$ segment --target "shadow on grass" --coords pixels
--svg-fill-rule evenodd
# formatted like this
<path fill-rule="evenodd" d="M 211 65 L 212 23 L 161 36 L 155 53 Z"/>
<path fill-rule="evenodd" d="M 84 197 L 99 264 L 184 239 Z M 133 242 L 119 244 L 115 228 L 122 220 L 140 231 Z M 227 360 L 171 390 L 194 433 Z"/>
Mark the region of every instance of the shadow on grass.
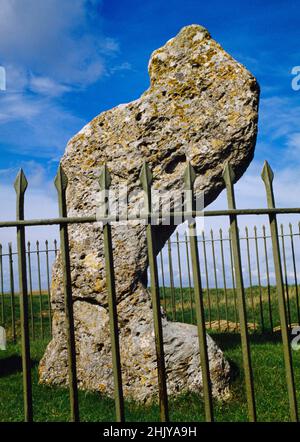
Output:
<path fill-rule="evenodd" d="M 0 377 L 4 377 L 18 372 L 22 372 L 22 360 L 21 356 L 15 355 L 13 355 L 6 358 L 1 358 L 0 363 Z M 32 368 L 37 365 L 40 362 L 36 360 L 31 360 L 31 366 Z"/>
<path fill-rule="evenodd" d="M 226 350 L 236 348 L 241 346 L 241 339 L 239 333 L 209 333 L 210 335 L 216 342 L 222 350 Z M 272 343 L 274 344 L 282 342 L 280 330 L 279 332 L 261 333 L 255 333 L 249 334 L 249 342 L 255 344 L 261 344 Z"/>
<path fill-rule="evenodd" d="M 0 377 L 2 377 L 18 372 L 22 371 L 22 361 L 21 357 L 16 355 L 17 356 L 12 356 L 2 359 L 1 358 L 0 369 Z"/>

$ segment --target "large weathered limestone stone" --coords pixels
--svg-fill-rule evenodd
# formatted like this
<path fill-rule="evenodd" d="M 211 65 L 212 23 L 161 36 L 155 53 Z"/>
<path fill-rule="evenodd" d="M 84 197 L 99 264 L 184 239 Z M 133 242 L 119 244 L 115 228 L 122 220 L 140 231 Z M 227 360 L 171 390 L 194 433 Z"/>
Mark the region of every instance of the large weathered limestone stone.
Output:
<path fill-rule="evenodd" d="M 230 161 L 238 179 L 252 160 L 256 140 L 259 87 L 254 77 L 240 64 L 224 51 L 203 26 L 193 25 L 182 29 L 178 35 L 152 54 L 149 64 L 150 87 L 140 98 L 130 103 L 121 105 L 102 113 L 85 126 L 68 144 L 61 162 L 69 180 L 67 197 L 70 216 L 94 214 L 97 208 L 100 166 L 106 163 L 112 177 L 112 190 L 125 183 L 131 191 L 140 189 L 139 175 L 143 161 L 147 161 L 154 174 L 154 187 L 180 192 L 183 188 L 183 174 L 187 158 L 194 167 L 197 175 L 195 186 L 196 195 L 205 192 L 205 205 L 211 203 L 223 188 L 222 171 L 225 161 Z M 126 226 L 113 226 L 113 238 L 124 390 L 125 396 L 146 402 L 157 394 L 157 378 L 151 303 L 149 293 L 145 286 L 145 272 L 147 268 L 147 255 L 145 227 L 136 221 Z M 97 224 L 69 226 L 79 387 L 113 395 L 112 365 L 110 346 L 109 323 L 101 227 Z M 185 391 L 201 391 L 202 385 L 196 326 L 169 322 L 163 317 L 163 327 L 169 395 Z M 52 287 L 53 337 L 40 364 L 40 382 L 59 385 L 67 383 L 67 360 L 64 324 L 61 263 L 59 257 L 54 266 Z M 220 398 L 228 394 L 230 368 L 221 351 L 208 335 L 208 348 L 214 396 Z M 157 252 L 175 229 L 171 225 L 158 228 Z"/>

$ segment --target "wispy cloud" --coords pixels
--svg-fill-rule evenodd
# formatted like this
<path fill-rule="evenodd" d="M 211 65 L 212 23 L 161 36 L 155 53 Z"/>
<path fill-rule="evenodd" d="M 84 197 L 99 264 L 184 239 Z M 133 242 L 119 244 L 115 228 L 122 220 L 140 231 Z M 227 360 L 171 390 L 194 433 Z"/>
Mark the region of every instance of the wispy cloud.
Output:
<path fill-rule="evenodd" d="M 262 135 L 267 135 L 270 137 L 270 141 L 283 136 L 287 136 L 299 126 L 299 117 L 300 107 L 297 100 L 297 102 L 291 98 L 284 96 L 273 96 L 269 98 L 262 99 L 260 105 L 260 116 L 261 122 L 260 126 Z"/>
<path fill-rule="evenodd" d="M 90 10 L 96 7 L 97 3 L 86 0 L 74 0 L 70 2 L 62 2 L 58 0 L 46 0 L 42 2 L 34 0 L 0 0 L 1 9 L 0 22 L 0 54 L 5 62 L 29 67 L 32 71 L 54 79 L 59 82 L 85 86 L 98 80 L 105 70 L 105 57 L 114 54 L 119 48 L 119 43 L 113 38 L 105 36 L 101 30 L 101 25 L 96 27 Z"/>
<path fill-rule="evenodd" d="M 38 76 L 32 75 L 30 79 L 30 84 L 29 86 L 32 92 L 43 95 L 54 97 L 59 96 L 67 92 L 71 91 L 71 87 L 57 82 L 49 77 Z"/>
<path fill-rule="evenodd" d="M 67 136 L 71 136 L 78 128 L 85 124 L 84 120 L 78 117 L 48 96 L 28 94 L 24 92 L 7 94 L 1 98 L 0 119 L 2 138 L 11 151 L 15 151 L 22 155 L 30 153 L 35 156 L 47 156 L 52 157 L 63 151 Z"/>
<path fill-rule="evenodd" d="M 107 36 L 102 30 L 101 16 L 97 13 L 102 2 L 97 0 L 78 0 L 63 2 L 56 0 L 21 0 L 0 0 L 0 62 L 5 66 L 7 75 L 7 89 L 0 97 L 0 122 L 2 137 L 0 144 L 5 140 L 6 149 L 20 153 L 57 158 L 62 153 L 67 140 L 85 124 L 86 120 L 80 117 L 74 109 L 69 109 L 66 94 L 83 92 L 100 79 L 119 71 L 130 69 L 129 63 L 114 60 L 120 50 L 119 42 L 112 36 Z"/>
<path fill-rule="evenodd" d="M 124 62 L 119 65 L 116 65 L 110 68 L 109 73 L 113 74 L 117 72 L 132 70 L 133 69 L 130 63 L 126 62 Z"/>
<path fill-rule="evenodd" d="M 42 164 L 35 161 L 24 161 L 23 163 L 11 168 L 1 169 L 0 173 L 1 181 L 1 209 L 0 220 L 11 220 L 15 219 L 16 213 L 16 195 L 13 183 L 17 175 L 20 165 L 26 172 L 26 176 L 28 180 L 28 188 L 25 194 L 25 217 L 32 219 L 39 219 L 43 213 L 43 217 L 53 217 L 58 215 L 58 209 L 56 191 L 52 179 L 50 181 L 46 169 Z M 51 241 L 58 238 L 58 230 L 57 226 L 48 226 L 46 227 L 32 227 L 26 229 L 26 236 L 27 240 L 34 241 L 38 240 L 42 242 L 47 239 Z M 15 228 L 7 229 L 0 229 L 0 242 L 6 250 L 8 242 L 12 242 L 15 250 L 16 246 L 16 235 Z"/>

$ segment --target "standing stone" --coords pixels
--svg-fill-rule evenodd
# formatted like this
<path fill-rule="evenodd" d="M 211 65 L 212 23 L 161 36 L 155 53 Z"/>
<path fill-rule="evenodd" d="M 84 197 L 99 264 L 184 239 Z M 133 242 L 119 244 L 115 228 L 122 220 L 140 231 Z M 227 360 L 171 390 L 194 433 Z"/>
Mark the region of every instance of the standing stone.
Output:
<path fill-rule="evenodd" d="M 147 161 L 153 173 L 155 188 L 181 193 L 184 186 L 183 175 L 187 158 L 196 170 L 195 193 L 197 197 L 204 191 L 206 205 L 212 202 L 224 187 L 222 172 L 225 161 L 230 162 L 238 179 L 252 160 L 256 140 L 259 87 L 254 77 L 240 64 L 224 51 L 203 26 L 191 25 L 182 29 L 178 35 L 152 54 L 149 64 L 150 87 L 140 98 L 130 103 L 120 105 L 99 115 L 83 128 L 68 144 L 61 162 L 69 181 L 67 196 L 69 216 L 90 215 L 96 213 L 99 196 L 99 176 L 101 166 L 106 163 L 112 177 L 112 190 L 127 184 L 129 191 L 137 191 L 136 201 L 141 201 L 139 175 L 143 162 Z M 124 393 L 128 397 L 147 402 L 157 394 L 157 377 L 152 312 L 149 292 L 146 287 L 147 254 L 145 226 L 136 221 L 123 226 L 113 225 L 113 239 Z M 105 278 L 102 232 L 99 224 L 69 226 L 79 387 L 113 395 L 113 384 L 107 296 Z M 163 316 L 163 327 L 169 395 L 188 391 L 201 391 L 202 385 L 196 326 L 170 322 Z M 41 383 L 61 385 L 67 383 L 67 356 L 64 324 L 61 262 L 59 256 L 54 266 L 51 294 L 53 314 L 53 337 L 39 366 Z M 228 394 L 230 368 L 221 351 L 208 335 L 207 340 L 214 397 L 223 398 Z M 175 229 L 171 226 L 164 226 L 157 229 L 157 253 Z"/>

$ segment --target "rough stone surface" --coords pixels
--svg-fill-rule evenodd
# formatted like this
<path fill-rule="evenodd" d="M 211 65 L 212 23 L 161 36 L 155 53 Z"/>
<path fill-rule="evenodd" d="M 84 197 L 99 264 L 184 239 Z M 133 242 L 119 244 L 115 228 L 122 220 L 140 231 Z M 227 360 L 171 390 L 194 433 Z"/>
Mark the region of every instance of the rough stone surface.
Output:
<path fill-rule="evenodd" d="M 259 87 L 254 77 L 228 54 L 210 36 L 207 30 L 197 24 L 182 29 L 178 35 L 152 54 L 149 64 L 151 86 L 139 99 L 102 113 L 89 123 L 69 142 L 61 162 L 69 180 L 67 196 L 70 215 L 89 215 L 95 213 L 99 191 L 99 167 L 106 163 L 112 177 L 112 189 L 125 184 L 132 190 L 140 189 L 139 175 L 144 159 L 149 163 L 154 175 L 154 187 L 180 192 L 183 188 L 183 174 L 187 158 L 196 169 L 195 195 L 205 192 L 205 205 L 213 201 L 223 188 L 222 171 L 225 161 L 230 161 L 237 177 L 241 176 L 252 159 L 256 140 Z M 124 389 L 125 396 L 146 402 L 158 393 L 152 315 L 150 296 L 145 286 L 145 271 L 147 267 L 147 255 L 145 227 L 136 221 L 124 226 L 113 226 L 113 238 Z M 96 225 L 74 225 L 69 227 L 79 383 L 80 387 L 112 395 L 113 387 L 107 301 L 101 228 Z M 169 394 L 174 394 L 188 390 L 201 392 L 202 384 L 196 326 L 169 322 L 163 317 L 163 326 Z M 53 270 L 52 296 L 53 320 L 53 337 L 40 364 L 40 381 L 49 384 L 65 384 L 67 380 L 66 349 L 64 331 L 61 263 L 58 257 Z M 207 336 L 214 397 L 222 398 L 228 394 L 230 367 L 213 340 Z M 157 247 L 158 252 L 175 229 L 171 226 L 159 227 Z M 139 193 L 135 200 L 142 199 Z"/>

